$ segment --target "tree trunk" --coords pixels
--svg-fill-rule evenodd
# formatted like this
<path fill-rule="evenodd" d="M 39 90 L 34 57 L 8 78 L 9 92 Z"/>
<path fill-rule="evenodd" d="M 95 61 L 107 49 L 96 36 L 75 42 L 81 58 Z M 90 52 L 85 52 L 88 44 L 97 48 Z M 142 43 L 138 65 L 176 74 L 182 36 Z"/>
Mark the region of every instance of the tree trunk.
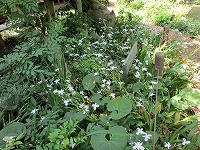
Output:
<path fill-rule="evenodd" d="M 77 8 L 78 12 L 82 12 L 82 1 L 81 0 L 77 0 Z"/>
<path fill-rule="evenodd" d="M 5 45 L 1 35 L 0 33 L 0 51 L 2 51 L 4 49 Z"/>
<path fill-rule="evenodd" d="M 54 1 L 52 0 L 44 0 L 45 5 L 47 10 L 48 17 L 48 21 L 51 21 L 55 19 L 55 15 L 54 6 Z"/>

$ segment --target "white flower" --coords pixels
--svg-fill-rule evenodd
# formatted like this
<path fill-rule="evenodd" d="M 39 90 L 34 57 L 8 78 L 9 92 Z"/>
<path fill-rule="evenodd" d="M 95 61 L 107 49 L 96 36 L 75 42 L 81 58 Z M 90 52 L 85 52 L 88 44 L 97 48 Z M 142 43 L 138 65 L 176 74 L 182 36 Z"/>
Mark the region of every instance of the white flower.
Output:
<path fill-rule="evenodd" d="M 136 150 L 134 149 L 139 150 L 144 150 L 144 147 L 141 145 L 144 143 L 138 142 L 134 142 L 133 150 Z"/>
<path fill-rule="evenodd" d="M 35 114 L 38 110 L 39 109 L 34 109 L 30 112 L 33 114 Z"/>
<path fill-rule="evenodd" d="M 53 84 L 47 84 L 46 86 L 49 88 L 51 88 Z"/>
<path fill-rule="evenodd" d="M 135 74 L 136 79 L 137 78 L 140 78 L 140 73 L 137 71 Z"/>
<path fill-rule="evenodd" d="M 98 109 L 99 105 L 95 103 L 96 104 L 92 104 L 93 109 L 96 110 L 97 107 Z"/>
<path fill-rule="evenodd" d="M 98 76 L 99 74 L 97 71 L 95 74 L 94 72 L 94 76 Z"/>
<path fill-rule="evenodd" d="M 43 120 L 47 117 L 44 116 L 40 118 L 42 119 L 40 120 Z"/>
<path fill-rule="evenodd" d="M 157 84 L 159 83 L 156 81 L 151 81 L 151 83 L 156 85 Z"/>
<path fill-rule="evenodd" d="M 55 72 L 58 72 L 59 70 L 59 68 L 55 69 Z"/>
<path fill-rule="evenodd" d="M 147 74 L 146 72 L 147 76 L 151 77 L 152 76 L 151 73 L 147 72 Z"/>
<path fill-rule="evenodd" d="M 190 141 L 187 141 L 184 137 L 183 140 L 182 145 L 186 145 L 190 144 Z"/>
<path fill-rule="evenodd" d="M 126 84 L 123 82 L 118 82 L 119 86 L 120 85 Z"/>
<path fill-rule="evenodd" d="M 57 85 L 59 83 L 60 79 L 57 79 L 54 81 Z"/>
<path fill-rule="evenodd" d="M 112 71 L 113 70 L 117 68 L 118 67 L 112 66 L 111 67 Z"/>
<path fill-rule="evenodd" d="M 105 84 L 102 84 L 101 86 L 102 88 L 105 87 Z"/>
<path fill-rule="evenodd" d="M 68 103 L 72 100 L 68 99 L 66 100 L 64 100 L 65 107 L 66 106 L 68 106 Z"/>
<path fill-rule="evenodd" d="M 153 86 L 151 85 L 147 87 L 150 89 L 153 89 Z"/>
<path fill-rule="evenodd" d="M 58 91 L 57 93 L 60 95 L 63 95 L 65 93 L 63 89 L 59 90 Z"/>
<path fill-rule="evenodd" d="M 145 131 L 144 133 L 143 128 L 137 128 L 136 136 L 137 135 L 141 134 L 145 134 Z"/>
<path fill-rule="evenodd" d="M 149 97 L 150 95 L 150 97 L 156 95 L 154 93 L 150 93 Z"/>
<path fill-rule="evenodd" d="M 120 70 L 119 73 L 122 74 L 123 74 L 123 70 Z"/>
<path fill-rule="evenodd" d="M 89 105 L 85 105 L 84 108 L 83 113 L 86 114 L 84 113 L 89 112 Z"/>
<path fill-rule="evenodd" d="M 168 149 L 170 149 L 171 145 L 169 142 L 165 142 L 164 148 L 165 147 Z"/>
<path fill-rule="evenodd" d="M 147 71 L 147 68 L 143 67 L 142 66 L 142 71 Z"/>
<path fill-rule="evenodd" d="M 84 96 L 85 99 L 88 99 L 88 96 Z"/>
<path fill-rule="evenodd" d="M 36 85 L 32 85 L 30 87 L 32 88 Z"/>
<path fill-rule="evenodd" d="M 79 92 L 81 93 L 79 94 L 84 95 L 84 92 L 82 91 Z"/>
<path fill-rule="evenodd" d="M 136 106 L 141 107 L 143 106 L 142 103 L 138 102 Z"/>
<path fill-rule="evenodd" d="M 110 97 L 115 98 L 115 93 L 112 93 L 108 96 L 112 96 Z"/>
<path fill-rule="evenodd" d="M 57 89 L 53 91 L 54 94 L 58 93 L 58 90 Z"/>
<path fill-rule="evenodd" d="M 111 81 L 109 80 L 105 83 L 108 85 L 112 84 L 111 83 Z"/>
<path fill-rule="evenodd" d="M 147 134 L 145 133 L 143 137 L 144 137 L 144 141 L 147 141 L 152 138 L 149 137 L 153 136 L 151 134 Z"/>
<path fill-rule="evenodd" d="M 103 79 L 102 82 L 105 83 L 106 81 L 107 80 Z"/>
<path fill-rule="evenodd" d="M 37 83 L 39 84 L 43 83 L 42 82 L 42 80 Z"/>

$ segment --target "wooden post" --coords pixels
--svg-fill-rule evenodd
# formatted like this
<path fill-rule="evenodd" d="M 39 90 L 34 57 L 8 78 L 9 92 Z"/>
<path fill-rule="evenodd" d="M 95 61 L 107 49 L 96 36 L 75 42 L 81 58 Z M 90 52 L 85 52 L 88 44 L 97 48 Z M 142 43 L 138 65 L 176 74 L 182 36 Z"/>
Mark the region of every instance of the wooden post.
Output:
<path fill-rule="evenodd" d="M 155 56 L 155 72 L 154 73 L 156 77 L 158 76 L 162 76 L 163 71 L 164 67 L 164 53 L 162 52 L 157 52 Z"/>
<path fill-rule="evenodd" d="M 78 12 L 82 12 L 82 1 L 81 0 L 77 0 L 77 8 Z"/>
<path fill-rule="evenodd" d="M 135 57 L 136 57 L 137 51 L 137 41 L 136 41 L 133 46 L 130 52 L 125 60 L 125 62 L 123 64 L 123 76 L 125 84 L 127 84 L 127 79 L 128 73 Z"/>

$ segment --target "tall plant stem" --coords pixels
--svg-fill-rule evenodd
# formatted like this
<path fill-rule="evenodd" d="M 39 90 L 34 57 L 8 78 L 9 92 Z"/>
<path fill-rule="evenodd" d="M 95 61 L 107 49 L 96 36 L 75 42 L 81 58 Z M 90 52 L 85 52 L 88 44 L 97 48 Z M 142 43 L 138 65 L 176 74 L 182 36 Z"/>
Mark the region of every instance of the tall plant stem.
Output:
<path fill-rule="evenodd" d="M 156 139 L 155 141 L 156 137 L 156 130 L 157 116 L 157 109 L 156 111 L 158 100 L 158 86 L 159 78 L 158 80 L 159 76 L 157 76 L 156 80 L 157 78 L 156 92 L 156 96 L 155 107 L 154 114 L 155 112 L 154 119 L 154 135 L 153 146 L 153 150 L 155 150 L 155 149 Z M 157 75 L 159 75 L 159 70 L 157 67 Z"/>

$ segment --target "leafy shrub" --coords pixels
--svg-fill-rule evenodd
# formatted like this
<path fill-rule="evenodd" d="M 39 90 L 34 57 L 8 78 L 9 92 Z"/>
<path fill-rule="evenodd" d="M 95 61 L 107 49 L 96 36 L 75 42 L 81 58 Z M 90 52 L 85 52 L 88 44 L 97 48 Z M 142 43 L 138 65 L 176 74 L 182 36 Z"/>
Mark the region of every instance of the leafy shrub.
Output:
<path fill-rule="evenodd" d="M 162 12 L 160 13 L 156 16 L 154 21 L 156 25 L 163 26 L 164 26 L 170 23 L 171 14 L 167 12 Z"/>
<path fill-rule="evenodd" d="M 200 32 L 200 25 L 199 21 L 195 20 L 191 18 L 181 17 L 183 18 L 181 18 L 177 20 L 177 19 L 173 21 L 171 27 L 175 29 L 177 29 L 182 32 L 187 33 L 191 35 L 191 37 L 197 36 Z"/>

